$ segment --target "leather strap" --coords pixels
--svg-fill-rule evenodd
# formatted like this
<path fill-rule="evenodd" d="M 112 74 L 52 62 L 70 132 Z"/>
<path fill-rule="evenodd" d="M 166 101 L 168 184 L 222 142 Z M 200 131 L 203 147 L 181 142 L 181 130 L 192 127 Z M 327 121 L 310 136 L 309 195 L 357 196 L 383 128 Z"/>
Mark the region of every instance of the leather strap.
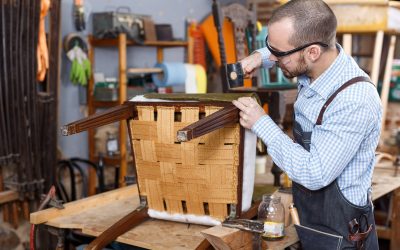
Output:
<path fill-rule="evenodd" d="M 322 123 L 323 116 L 327 108 L 336 96 L 339 93 L 346 88 L 352 85 L 353 84 L 360 82 L 369 82 L 373 84 L 371 80 L 367 77 L 361 76 L 357 77 L 355 77 L 351 79 L 345 83 L 331 95 L 325 103 L 320 111 L 316 124 L 317 125 L 321 125 Z"/>

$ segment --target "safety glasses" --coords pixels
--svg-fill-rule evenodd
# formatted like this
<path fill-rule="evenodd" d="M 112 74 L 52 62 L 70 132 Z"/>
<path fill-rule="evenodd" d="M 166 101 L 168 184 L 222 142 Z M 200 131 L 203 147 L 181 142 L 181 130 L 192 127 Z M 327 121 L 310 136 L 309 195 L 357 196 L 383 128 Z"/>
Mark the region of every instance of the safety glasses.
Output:
<path fill-rule="evenodd" d="M 323 47 L 328 47 L 328 45 L 322 42 L 315 42 L 309 43 L 291 50 L 287 51 L 278 51 L 274 49 L 269 45 L 268 40 L 268 34 L 265 39 L 265 42 L 266 46 L 271 53 L 273 55 L 276 57 L 282 57 L 287 56 L 294 53 L 302 50 L 312 45 L 319 45 Z"/>

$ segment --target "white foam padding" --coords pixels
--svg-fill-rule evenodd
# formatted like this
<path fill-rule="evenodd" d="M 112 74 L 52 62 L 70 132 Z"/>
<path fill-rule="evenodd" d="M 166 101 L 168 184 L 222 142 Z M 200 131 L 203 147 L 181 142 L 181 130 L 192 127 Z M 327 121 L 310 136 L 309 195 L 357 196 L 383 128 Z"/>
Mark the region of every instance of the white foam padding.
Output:
<path fill-rule="evenodd" d="M 210 226 L 220 225 L 222 223 L 221 222 L 211 217 L 206 215 L 200 216 L 201 215 L 187 214 L 177 214 L 179 213 L 171 214 L 170 213 L 163 211 L 159 211 L 152 209 L 148 209 L 148 215 L 153 218 L 179 222 L 188 223 L 198 224 Z"/>

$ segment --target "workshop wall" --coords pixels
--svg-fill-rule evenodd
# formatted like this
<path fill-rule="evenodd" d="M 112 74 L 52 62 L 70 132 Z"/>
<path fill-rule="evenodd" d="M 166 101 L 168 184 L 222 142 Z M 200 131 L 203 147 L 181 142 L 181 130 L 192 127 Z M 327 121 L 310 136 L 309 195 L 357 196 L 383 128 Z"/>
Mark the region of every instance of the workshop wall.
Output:
<path fill-rule="evenodd" d="M 130 8 L 132 13 L 151 15 L 155 24 L 164 23 L 172 24 L 173 30 L 174 39 L 185 39 L 185 20 L 190 19 L 200 21 L 211 12 L 212 0 L 86 0 L 84 5 L 86 18 L 86 30 L 81 34 L 85 37 L 92 32 L 92 28 L 91 13 L 96 12 L 112 11 L 121 6 L 126 6 Z M 71 64 L 62 51 L 61 80 L 59 104 L 59 124 L 60 126 L 82 118 L 84 116 L 86 106 L 80 106 L 79 101 L 79 88 L 71 83 L 69 79 L 69 75 Z M 58 142 L 64 157 L 79 157 L 88 158 L 87 132 L 75 135 L 66 137 L 59 135 Z M 98 48 L 95 52 L 96 72 L 104 72 L 106 77 L 114 77 L 118 78 L 118 48 Z M 150 67 L 154 65 L 156 61 L 156 49 L 151 47 L 129 47 L 127 53 L 127 63 L 128 67 Z M 68 34 L 76 31 L 73 23 L 73 0 L 62 0 L 62 21 L 61 26 L 62 34 L 62 38 Z M 165 61 L 180 62 L 184 60 L 184 48 L 171 48 L 165 50 L 164 57 Z M 220 4 L 227 4 L 237 2 L 244 4 L 246 0 L 220 0 Z"/>

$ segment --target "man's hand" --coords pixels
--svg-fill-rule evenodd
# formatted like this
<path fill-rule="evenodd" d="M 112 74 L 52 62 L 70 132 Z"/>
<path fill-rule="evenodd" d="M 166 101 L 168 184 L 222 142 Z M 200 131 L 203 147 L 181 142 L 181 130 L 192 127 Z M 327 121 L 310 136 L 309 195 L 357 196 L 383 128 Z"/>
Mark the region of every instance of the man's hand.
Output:
<path fill-rule="evenodd" d="M 237 108 L 241 110 L 240 113 L 240 123 L 244 128 L 251 129 L 258 119 L 265 115 L 265 111 L 263 109 L 253 98 L 249 97 L 242 97 L 237 100 L 232 101 L 232 102 Z"/>
<path fill-rule="evenodd" d="M 240 62 L 242 66 L 245 78 L 251 78 L 254 71 L 262 65 L 262 60 L 261 53 L 257 52 L 255 52 L 253 53 L 247 57 L 243 58 Z"/>

